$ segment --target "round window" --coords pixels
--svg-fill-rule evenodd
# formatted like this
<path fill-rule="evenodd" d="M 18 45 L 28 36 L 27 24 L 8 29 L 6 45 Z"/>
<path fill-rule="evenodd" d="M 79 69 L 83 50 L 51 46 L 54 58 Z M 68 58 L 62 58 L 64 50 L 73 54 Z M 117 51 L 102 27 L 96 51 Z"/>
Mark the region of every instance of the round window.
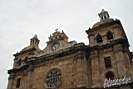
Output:
<path fill-rule="evenodd" d="M 61 83 L 61 74 L 59 70 L 53 69 L 55 70 L 51 70 L 48 74 L 46 80 L 47 87 L 51 88 L 55 88 L 59 87 L 59 86 Z"/>

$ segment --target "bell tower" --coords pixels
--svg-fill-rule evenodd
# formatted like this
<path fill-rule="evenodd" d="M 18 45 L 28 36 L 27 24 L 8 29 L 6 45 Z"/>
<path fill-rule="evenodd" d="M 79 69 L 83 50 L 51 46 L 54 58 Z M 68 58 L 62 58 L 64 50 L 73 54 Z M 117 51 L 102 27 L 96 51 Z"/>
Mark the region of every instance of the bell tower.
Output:
<path fill-rule="evenodd" d="M 91 27 L 93 28 L 89 28 L 86 32 L 88 35 L 90 51 L 90 56 L 92 72 L 91 71 L 92 79 L 92 84 L 91 84 L 93 88 L 99 87 L 103 87 L 105 79 L 111 79 L 109 80 L 117 79 L 121 79 L 125 77 L 132 78 L 131 67 L 131 61 L 130 56 L 129 43 L 126 35 L 120 20 L 110 18 L 108 12 L 103 9 L 102 10 L 98 15 L 100 17 L 100 21 L 96 23 Z"/>

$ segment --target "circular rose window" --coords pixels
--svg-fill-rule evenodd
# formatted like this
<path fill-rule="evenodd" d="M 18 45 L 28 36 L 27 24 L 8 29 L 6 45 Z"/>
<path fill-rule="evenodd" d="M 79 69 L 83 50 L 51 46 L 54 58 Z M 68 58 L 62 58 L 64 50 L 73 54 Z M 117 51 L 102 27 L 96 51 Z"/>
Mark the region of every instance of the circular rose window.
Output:
<path fill-rule="evenodd" d="M 61 74 L 59 70 L 55 69 L 54 69 L 50 71 L 47 76 L 46 81 L 47 87 L 51 88 L 55 88 L 59 87 L 59 86 L 61 83 Z"/>

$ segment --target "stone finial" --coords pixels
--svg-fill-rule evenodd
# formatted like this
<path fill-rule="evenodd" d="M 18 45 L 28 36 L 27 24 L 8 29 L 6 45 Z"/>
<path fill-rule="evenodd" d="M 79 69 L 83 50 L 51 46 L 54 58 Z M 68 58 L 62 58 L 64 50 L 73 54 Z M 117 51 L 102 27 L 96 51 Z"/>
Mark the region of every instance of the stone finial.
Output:
<path fill-rule="evenodd" d="M 110 18 L 108 12 L 103 9 L 102 10 L 99 14 L 98 12 L 98 14 L 100 18 L 100 21 L 102 21 Z"/>
<path fill-rule="evenodd" d="M 38 39 L 37 34 L 35 34 L 33 38 L 34 38 Z"/>
<path fill-rule="evenodd" d="M 58 28 L 54 30 L 56 31 L 54 32 L 58 32 Z"/>

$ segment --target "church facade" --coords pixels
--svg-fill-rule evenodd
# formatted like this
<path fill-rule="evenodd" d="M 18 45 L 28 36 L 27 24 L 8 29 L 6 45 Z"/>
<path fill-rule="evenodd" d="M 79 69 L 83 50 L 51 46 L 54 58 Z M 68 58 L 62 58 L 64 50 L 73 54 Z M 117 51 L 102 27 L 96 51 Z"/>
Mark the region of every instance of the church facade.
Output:
<path fill-rule="evenodd" d="M 51 35 L 50 34 L 49 40 L 46 47 L 42 50 L 39 48 L 39 40 L 36 34 L 30 41 L 30 45 L 26 47 L 19 52 L 13 55 L 15 56 L 14 61 L 13 68 L 9 70 L 8 71 L 9 76 L 7 89 L 94 89 L 98 88 L 101 89 L 105 88 L 114 89 L 133 89 L 133 83 L 132 85 L 133 75 L 133 64 L 132 57 L 133 59 L 133 54 L 129 49 L 129 43 L 126 35 L 120 20 L 110 18 L 110 17 L 107 11 L 103 10 L 98 14 L 100 18 L 100 21 L 93 25 L 93 27 L 86 30 L 89 45 L 85 45 L 84 43 L 78 43 L 75 41 L 68 41 L 68 37 L 63 31 L 61 32 L 57 30 Z"/>

